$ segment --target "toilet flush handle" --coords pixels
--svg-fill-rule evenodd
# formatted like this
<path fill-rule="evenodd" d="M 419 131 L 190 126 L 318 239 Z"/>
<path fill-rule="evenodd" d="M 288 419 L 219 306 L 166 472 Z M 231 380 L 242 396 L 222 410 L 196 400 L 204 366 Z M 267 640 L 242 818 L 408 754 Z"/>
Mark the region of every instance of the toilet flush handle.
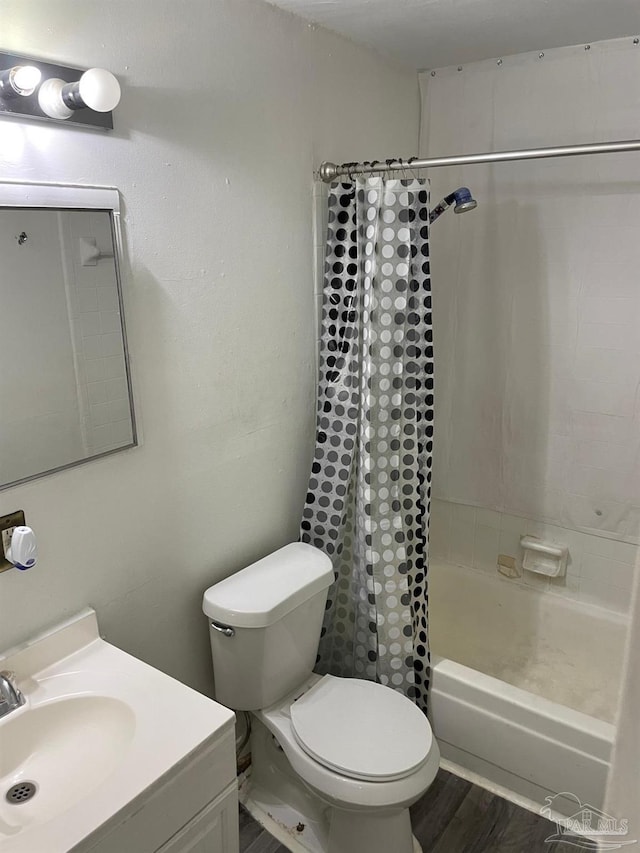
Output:
<path fill-rule="evenodd" d="M 235 636 L 235 631 L 233 627 L 225 626 L 217 623 L 213 621 L 210 621 L 210 624 L 213 629 L 227 637 L 231 637 Z"/>

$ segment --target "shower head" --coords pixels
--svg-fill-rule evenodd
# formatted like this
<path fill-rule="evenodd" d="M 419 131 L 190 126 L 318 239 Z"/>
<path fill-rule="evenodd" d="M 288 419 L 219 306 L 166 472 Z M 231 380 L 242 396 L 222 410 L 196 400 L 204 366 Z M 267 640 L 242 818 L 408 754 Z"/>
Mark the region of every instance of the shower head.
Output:
<path fill-rule="evenodd" d="M 430 223 L 432 223 L 453 204 L 454 206 L 454 213 L 459 214 L 477 208 L 477 202 L 472 196 L 468 187 L 461 187 L 443 198 L 430 212 Z"/>
<path fill-rule="evenodd" d="M 455 199 L 454 213 L 459 214 L 477 208 L 477 201 L 472 196 L 470 190 L 466 187 L 460 187 L 454 191 L 453 195 Z"/>

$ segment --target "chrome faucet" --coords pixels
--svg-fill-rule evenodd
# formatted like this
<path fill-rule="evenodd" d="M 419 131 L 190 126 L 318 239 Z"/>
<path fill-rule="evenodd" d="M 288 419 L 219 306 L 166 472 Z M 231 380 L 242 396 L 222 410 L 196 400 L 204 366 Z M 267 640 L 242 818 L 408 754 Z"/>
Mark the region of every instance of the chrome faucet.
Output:
<path fill-rule="evenodd" d="M 22 693 L 15 683 L 15 674 L 7 671 L 2 671 L 0 674 L 0 719 L 25 704 L 26 700 Z"/>

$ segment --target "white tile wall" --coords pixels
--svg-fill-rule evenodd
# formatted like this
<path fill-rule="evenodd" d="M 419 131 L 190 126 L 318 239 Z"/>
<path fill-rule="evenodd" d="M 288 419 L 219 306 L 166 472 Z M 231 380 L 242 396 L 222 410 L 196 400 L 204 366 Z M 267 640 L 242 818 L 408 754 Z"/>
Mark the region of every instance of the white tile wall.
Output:
<path fill-rule="evenodd" d="M 430 529 L 430 555 L 432 559 L 441 560 L 497 576 L 498 554 L 504 554 L 515 558 L 521 574 L 520 578 L 511 581 L 550 594 L 559 595 L 583 602 L 622 612 L 627 612 L 638 549 L 637 545 L 532 520 L 528 518 L 436 499 L 432 501 Z M 547 578 L 522 570 L 522 551 L 519 538 L 526 533 L 569 547 L 569 559 L 566 576 L 562 578 Z"/>

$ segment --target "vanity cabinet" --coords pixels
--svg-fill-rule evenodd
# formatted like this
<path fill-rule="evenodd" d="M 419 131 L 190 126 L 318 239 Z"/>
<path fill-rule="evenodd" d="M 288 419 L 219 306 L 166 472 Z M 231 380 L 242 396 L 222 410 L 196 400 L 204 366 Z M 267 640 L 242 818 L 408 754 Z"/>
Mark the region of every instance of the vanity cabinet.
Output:
<path fill-rule="evenodd" d="M 211 803 L 204 809 L 160 849 L 157 853 L 238 853 L 238 807 L 237 790 L 234 788 Z"/>
<path fill-rule="evenodd" d="M 238 827 L 238 805 L 235 756 L 235 736 L 233 723 L 216 733 L 197 750 L 134 800 L 88 838 L 72 849 L 74 853 L 239 853 Z"/>

